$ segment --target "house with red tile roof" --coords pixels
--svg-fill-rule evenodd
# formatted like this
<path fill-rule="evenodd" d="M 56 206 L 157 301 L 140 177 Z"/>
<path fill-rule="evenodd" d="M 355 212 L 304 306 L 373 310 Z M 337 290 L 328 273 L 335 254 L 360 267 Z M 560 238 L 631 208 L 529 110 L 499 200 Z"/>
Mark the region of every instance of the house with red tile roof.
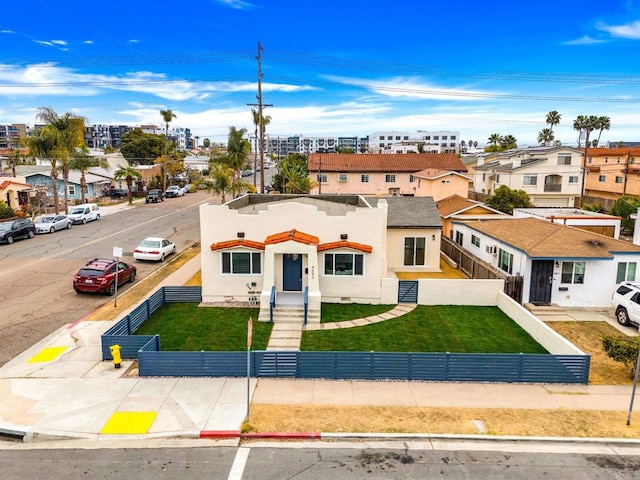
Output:
<path fill-rule="evenodd" d="M 202 252 L 202 294 L 204 303 L 252 303 L 260 306 L 260 320 L 269 321 L 272 305 L 302 308 L 306 300 L 310 321 L 320 321 L 320 302 L 369 303 L 398 303 L 398 279 L 395 272 L 439 272 L 441 224 L 435 203 L 431 198 L 392 197 L 388 198 L 353 195 L 272 195 L 248 194 L 221 205 L 205 204 L 200 207 Z"/>
<path fill-rule="evenodd" d="M 21 210 L 21 207 L 29 204 L 29 195 L 36 192 L 33 186 L 27 183 L 23 177 L 0 177 L 0 199 L 6 203 L 15 210 Z"/>
<path fill-rule="evenodd" d="M 634 281 L 639 277 L 636 273 L 640 260 L 640 246 L 581 229 L 532 217 L 466 222 L 454 222 L 454 239 L 463 249 L 500 270 L 507 276 L 523 276 L 523 302 L 543 305 L 554 304 L 571 307 L 609 307 L 611 295 L 617 284 L 623 281 Z"/>
<path fill-rule="evenodd" d="M 457 193 L 466 196 L 471 179 L 463 175 L 467 170 L 457 155 L 452 153 L 442 154 L 327 154 L 315 153 L 308 156 L 308 169 L 311 179 L 319 184 L 310 192 L 316 194 L 351 194 L 373 196 L 433 196 L 441 198 Z"/>

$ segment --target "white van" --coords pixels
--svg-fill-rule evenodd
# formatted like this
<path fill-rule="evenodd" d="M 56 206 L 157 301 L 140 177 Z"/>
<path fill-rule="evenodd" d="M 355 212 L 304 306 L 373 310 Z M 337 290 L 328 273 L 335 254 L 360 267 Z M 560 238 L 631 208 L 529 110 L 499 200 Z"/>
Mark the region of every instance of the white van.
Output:
<path fill-rule="evenodd" d="M 72 220 L 73 224 L 85 224 L 89 221 L 96 220 L 100 220 L 99 207 L 96 203 L 87 203 L 74 206 L 69 209 L 68 217 Z"/>

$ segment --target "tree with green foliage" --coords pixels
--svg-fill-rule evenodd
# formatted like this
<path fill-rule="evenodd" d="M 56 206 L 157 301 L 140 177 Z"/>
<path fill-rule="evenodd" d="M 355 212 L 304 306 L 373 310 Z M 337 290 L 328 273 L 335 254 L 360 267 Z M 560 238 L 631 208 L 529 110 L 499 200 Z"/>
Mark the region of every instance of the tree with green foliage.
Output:
<path fill-rule="evenodd" d="M 625 337 L 617 335 L 607 335 L 602 338 L 603 343 L 603 347 L 608 356 L 615 361 L 622 363 L 629 368 L 631 378 L 633 378 L 636 366 L 640 344 L 640 337 Z"/>
<path fill-rule="evenodd" d="M 503 140 L 501 135 L 497 133 L 493 133 L 495 134 L 491 134 L 488 138 L 488 145 L 490 146 L 497 147 L 501 144 Z"/>
<path fill-rule="evenodd" d="M 221 196 L 222 203 L 226 203 L 226 195 L 231 191 L 233 172 L 230 168 L 222 163 L 213 163 L 210 172 L 210 179 L 204 180 L 202 183 L 208 192 L 217 195 Z"/>
<path fill-rule="evenodd" d="M 169 145 L 168 129 L 169 125 L 173 119 L 178 117 L 169 109 L 165 110 L 160 110 L 160 114 L 165 122 L 165 136 L 164 140 L 165 142 L 164 153 L 165 159 L 168 155 L 168 143 Z M 163 189 L 166 190 L 167 184 L 167 174 L 166 163 L 162 163 L 163 177 Z"/>
<path fill-rule="evenodd" d="M 156 159 L 162 156 L 165 144 L 163 138 L 158 135 L 146 133 L 139 128 L 136 128 L 122 135 L 122 144 L 120 152 L 131 166 L 140 165 L 153 165 Z"/>
<path fill-rule="evenodd" d="M 604 209 L 603 205 L 600 203 L 596 204 L 587 204 L 583 206 L 583 210 L 599 213 L 603 211 Z"/>
<path fill-rule="evenodd" d="M 231 126 L 229 129 L 228 140 L 226 152 L 212 155 L 209 164 L 221 163 L 233 171 L 232 180 L 241 178 L 241 171 L 247 166 L 248 158 L 251 148 L 250 141 L 243 137 L 246 133 L 246 129 L 241 129 Z"/>
<path fill-rule="evenodd" d="M 502 185 L 496 189 L 493 194 L 487 197 L 484 202 L 488 206 L 511 215 L 513 212 L 514 208 L 530 208 L 535 206 L 531 201 L 527 193 L 523 190 L 517 190 L 511 189 L 505 185 Z"/>
<path fill-rule="evenodd" d="M 630 195 L 626 195 L 618 198 L 610 209 L 609 213 L 612 215 L 618 216 L 622 218 L 621 225 L 623 231 L 627 233 L 632 233 L 634 228 L 635 221 L 629 217 L 636 213 L 640 204 L 640 200 L 638 197 Z"/>
<path fill-rule="evenodd" d="M 93 157 L 89 155 L 89 149 L 84 145 L 83 148 L 76 150 L 71 156 L 69 164 L 69 169 L 75 171 L 80 171 L 81 173 L 80 183 L 81 189 L 81 202 L 86 204 L 86 194 L 87 190 L 86 175 L 88 169 L 96 167 L 105 169 L 106 170 L 110 169 L 110 165 L 106 159 L 97 157 Z"/>
<path fill-rule="evenodd" d="M 287 190 L 287 184 L 289 181 L 285 173 L 300 172 L 296 175 L 301 175 L 303 171 L 308 178 L 308 160 L 305 155 L 297 153 L 293 153 L 281 160 L 278 164 L 278 171 L 274 176 L 273 174 L 271 185 L 274 191 L 285 193 L 293 193 Z"/>
<path fill-rule="evenodd" d="M 538 143 L 544 146 L 546 146 L 550 144 L 554 141 L 555 138 L 553 132 L 550 128 L 543 128 L 539 133 L 537 139 Z"/>
<path fill-rule="evenodd" d="M 557 125 L 559 125 L 561 118 L 561 114 L 554 110 L 549 112 L 546 117 L 545 124 L 549 125 L 549 129 L 552 133 L 553 131 L 553 127 Z"/>
<path fill-rule="evenodd" d="M 600 116 L 597 121 L 595 125 L 595 129 L 599 131 L 598 137 L 595 141 L 595 145 L 592 146 L 597 147 L 600 141 L 600 139 L 601 135 L 604 130 L 609 130 L 611 126 L 611 121 L 609 117 L 607 116 Z"/>
<path fill-rule="evenodd" d="M 503 150 L 507 150 L 517 148 L 517 142 L 516 138 L 512 135 L 509 134 L 502 137 L 500 142 L 500 146 Z"/>
<path fill-rule="evenodd" d="M 209 138 L 204 138 L 203 142 L 203 146 L 206 148 L 209 148 L 211 146 L 211 142 Z"/>
<path fill-rule="evenodd" d="M 136 169 L 130 166 L 119 166 L 114 175 L 114 178 L 119 179 L 125 179 L 126 183 L 128 187 L 128 201 L 129 205 L 132 205 L 132 187 L 134 179 L 140 179 L 142 176 Z"/>

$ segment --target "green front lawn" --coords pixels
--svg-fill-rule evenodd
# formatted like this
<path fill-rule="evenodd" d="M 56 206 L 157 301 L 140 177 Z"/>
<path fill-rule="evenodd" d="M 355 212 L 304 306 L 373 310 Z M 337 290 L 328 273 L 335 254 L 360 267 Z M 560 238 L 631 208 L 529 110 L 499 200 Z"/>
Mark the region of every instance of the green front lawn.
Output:
<path fill-rule="evenodd" d="M 308 351 L 354 351 L 409 352 L 496 353 L 549 353 L 497 307 L 453 306 L 417 306 L 415 310 L 401 317 L 361 327 L 303 332 L 301 350 Z M 144 335 L 159 334 L 162 351 L 246 351 L 248 317 L 254 318 L 252 350 L 266 349 L 273 324 L 257 321 L 259 308 L 200 307 L 195 303 L 170 303 L 160 308 L 139 329 L 135 334 Z M 322 309 L 330 321 L 349 320 L 387 311 L 393 306 L 323 304 Z"/>
<path fill-rule="evenodd" d="M 321 303 L 321 322 L 326 323 L 346 321 L 361 318 L 378 315 L 389 311 L 393 309 L 395 305 L 356 304 L 329 303 Z"/>
<path fill-rule="evenodd" d="M 245 351 L 247 347 L 247 326 L 249 317 L 253 318 L 252 350 L 265 350 L 271 333 L 272 323 L 257 321 L 259 308 L 207 307 L 198 307 L 198 303 L 170 303 L 162 306 L 134 333 L 138 335 L 160 335 L 161 351 Z"/>
<path fill-rule="evenodd" d="M 341 329 L 303 332 L 301 351 L 366 351 L 389 352 L 435 352 L 468 353 L 537 353 L 544 354 L 549 353 L 497 307 L 457 306 L 418 306 L 410 313 L 398 318 L 361 327 Z"/>

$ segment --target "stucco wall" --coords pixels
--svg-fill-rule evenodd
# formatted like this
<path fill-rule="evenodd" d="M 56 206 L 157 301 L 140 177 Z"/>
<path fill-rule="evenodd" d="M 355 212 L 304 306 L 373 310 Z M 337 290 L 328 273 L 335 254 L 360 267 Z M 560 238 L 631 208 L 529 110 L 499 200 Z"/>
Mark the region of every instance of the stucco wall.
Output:
<path fill-rule="evenodd" d="M 323 252 L 318 253 L 318 273 L 323 300 L 349 298 L 353 301 L 360 299 L 379 299 L 381 292 L 380 279 L 387 270 L 385 246 L 386 226 L 386 208 L 359 208 L 344 215 L 328 215 L 313 205 L 290 202 L 270 204 L 267 209 L 254 213 L 241 213 L 226 206 L 205 204 L 200 207 L 202 252 L 203 302 L 224 302 L 224 297 L 233 295 L 236 302 L 247 296 L 246 282 L 257 282 L 256 290 L 270 289 L 271 285 L 262 285 L 262 275 L 221 275 L 220 252 L 211 252 L 210 244 L 237 239 L 237 232 L 243 232 L 246 240 L 262 242 L 270 235 L 294 229 L 318 237 L 320 244 L 340 241 L 340 235 L 346 233 L 349 241 L 372 246 L 372 254 L 365 253 L 364 276 L 326 276 L 323 271 Z M 303 286 L 308 284 L 309 271 L 305 272 L 303 263 Z M 282 269 L 275 264 L 273 268 L 276 278 L 282 274 Z M 293 253 L 305 253 L 308 247 L 304 244 L 297 244 L 302 251 Z M 331 253 L 350 252 L 354 250 L 330 250 Z M 240 247 L 236 250 L 249 251 Z"/>
<path fill-rule="evenodd" d="M 420 197 L 431 196 L 436 202 L 455 194 L 467 198 L 470 185 L 470 179 L 451 173 L 451 174 L 433 179 L 421 178 L 416 178 L 417 182 L 416 186 L 415 195 Z"/>
<path fill-rule="evenodd" d="M 387 231 L 387 257 L 389 270 L 394 271 L 404 271 L 409 272 L 413 271 L 436 272 L 440 271 L 439 263 L 440 253 L 440 243 L 441 229 L 398 229 L 394 228 Z M 424 266 L 404 266 L 404 240 L 408 237 L 425 237 L 425 241 L 426 249 Z"/>
<path fill-rule="evenodd" d="M 422 305 L 468 305 L 491 306 L 497 305 L 498 295 L 504 290 L 504 284 L 503 280 L 459 279 L 420 279 L 418 289 L 418 303 Z"/>

